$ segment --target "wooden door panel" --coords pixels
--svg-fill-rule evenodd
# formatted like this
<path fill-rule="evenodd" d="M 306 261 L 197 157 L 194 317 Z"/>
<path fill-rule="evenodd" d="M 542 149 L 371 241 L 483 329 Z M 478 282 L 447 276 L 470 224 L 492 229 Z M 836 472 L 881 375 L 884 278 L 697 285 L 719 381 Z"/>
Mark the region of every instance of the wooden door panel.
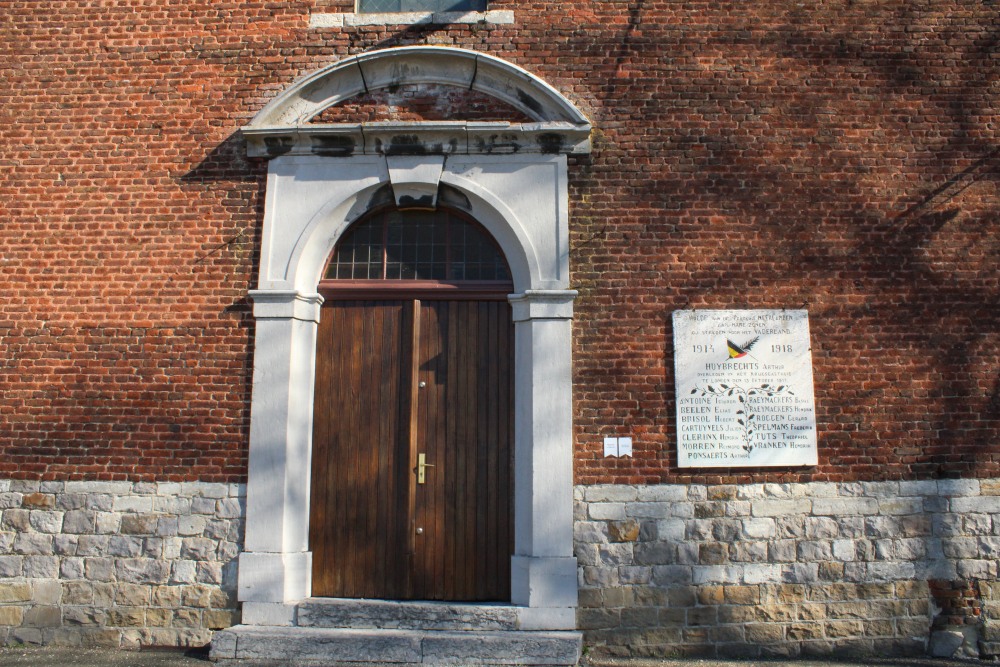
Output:
<path fill-rule="evenodd" d="M 331 301 L 323 307 L 318 341 L 310 540 L 314 562 L 314 594 L 319 596 L 376 597 L 392 599 L 509 600 L 509 558 L 512 551 L 512 383 L 513 327 L 508 303 L 497 301 Z M 418 452 L 427 455 L 426 484 L 417 484 L 414 469 Z"/>
<path fill-rule="evenodd" d="M 418 535 L 414 573 L 415 594 L 423 599 L 474 600 L 509 600 L 509 557 L 512 552 L 510 521 L 511 397 L 510 359 L 512 330 L 508 304 L 501 302 L 435 301 L 422 304 L 421 327 L 421 360 L 418 380 L 426 383 L 419 393 L 418 447 L 435 466 L 427 471 L 428 483 L 417 487 L 415 522 L 424 532 Z"/>
<path fill-rule="evenodd" d="M 399 563 L 399 553 L 405 553 L 406 528 L 398 519 L 407 515 L 408 456 L 398 444 L 406 438 L 407 398 L 410 355 L 404 328 L 405 302 L 343 302 L 324 307 L 319 328 L 316 379 L 310 540 L 314 561 L 313 594 L 352 597 L 397 597 L 405 595 L 405 563 Z"/>

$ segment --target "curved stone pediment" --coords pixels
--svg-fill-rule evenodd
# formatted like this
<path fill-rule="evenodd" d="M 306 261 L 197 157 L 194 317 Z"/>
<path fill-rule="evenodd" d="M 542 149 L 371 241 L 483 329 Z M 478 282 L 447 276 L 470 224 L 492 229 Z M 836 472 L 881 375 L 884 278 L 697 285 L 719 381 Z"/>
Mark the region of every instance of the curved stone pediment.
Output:
<path fill-rule="evenodd" d="M 502 59 L 472 51 L 448 47 L 414 46 L 374 51 L 350 57 L 305 76 L 264 107 L 243 130 L 251 157 L 272 157 L 289 153 L 340 156 L 360 154 L 537 153 L 589 153 L 590 122 L 572 103 L 540 78 Z M 413 84 L 430 84 L 453 86 L 486 94 L 514 107 L 534 122 L 528 123 L 437 122 L 432 124 L 417 122 L 342 124 L 318 124 L 309 122 L 326 109 L 358 95 Z"/>

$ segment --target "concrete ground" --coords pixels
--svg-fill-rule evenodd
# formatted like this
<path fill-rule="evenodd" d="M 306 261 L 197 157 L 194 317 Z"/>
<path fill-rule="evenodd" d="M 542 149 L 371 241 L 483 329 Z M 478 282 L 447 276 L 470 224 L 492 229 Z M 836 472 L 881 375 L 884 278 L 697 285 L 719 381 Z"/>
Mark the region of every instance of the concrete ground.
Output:
<path fill-rule="evenodd" d="M 14 648 L 0 648 L 0 667 L 208 667 L 212 664 L 204 651 L 155 650 L 135 651 L 68 648 L 18 647 Z M 725 661 L 698 659 L 676 660 L 617 659 L 586 660 L 583 664 L 587 667 L 971 667 L 990 664 L 977 661 L 963 661 L 922 658 L 851 660 L 836 660 L 832 661 L 814 660 L 765 660 Z"/>

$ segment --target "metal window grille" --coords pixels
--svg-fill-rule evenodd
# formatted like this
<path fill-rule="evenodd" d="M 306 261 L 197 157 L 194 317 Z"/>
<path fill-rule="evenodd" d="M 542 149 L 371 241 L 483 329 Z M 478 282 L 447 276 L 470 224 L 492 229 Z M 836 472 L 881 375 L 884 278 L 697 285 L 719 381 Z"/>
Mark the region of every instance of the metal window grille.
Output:
<path fill-rule="evenodd" d="M 359 13 L 427 12 L 470 11 L 486 11 L 486 0 L 358 0 L 357 7 Z"/>

